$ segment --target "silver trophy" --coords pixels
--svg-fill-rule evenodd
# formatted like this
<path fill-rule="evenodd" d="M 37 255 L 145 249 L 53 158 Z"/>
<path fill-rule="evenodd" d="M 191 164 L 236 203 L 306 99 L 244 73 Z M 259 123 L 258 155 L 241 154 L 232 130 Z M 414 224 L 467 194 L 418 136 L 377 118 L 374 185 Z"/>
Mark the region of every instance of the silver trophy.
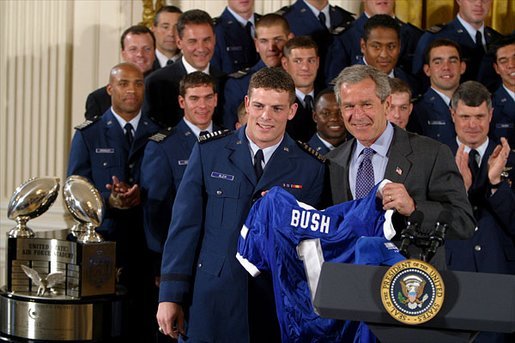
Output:
<path fill-rule="evenodd" d="M 27 238 L 34 237 L 34 232 L 26 225 L 29 220 L 37 217 L 47 211 L 57 198 L 59 191 L 59 183 L 60 179 L 56 177 L 33 177 L 17 187 L 10 200 L 8 206 L 8 218 L 17 221 L 17 226 L 8 232 L 8 236 L 15 238 Z"/>
<path fill-rule="evenodd" d="M 91 182 L 87 178 L 76 175 L 71 175 L 66 180 L 63 189 L 64 201 L 68 210 L 78 224 L 74 225 L 71 234 L 78 236 L 77 241 L 81 243 L 96 243 L 103 242 L 102 236 L 95 231 L 95 228 L 101 225 L 104 213 L 104 202 L 99 192 Z"/>

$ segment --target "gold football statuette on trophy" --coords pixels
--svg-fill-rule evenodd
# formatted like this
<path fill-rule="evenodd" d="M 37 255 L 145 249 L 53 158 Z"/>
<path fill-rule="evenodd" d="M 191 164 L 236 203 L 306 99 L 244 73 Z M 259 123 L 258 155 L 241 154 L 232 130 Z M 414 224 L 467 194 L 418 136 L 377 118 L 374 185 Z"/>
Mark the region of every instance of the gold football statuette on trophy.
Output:
<path fill-rule="evenodd" d="M 8 232 L 8 236 L 15 238 L 25 238 L 34 237 L 34 233 L 32 229 L 28 228 L 26 224 L 28 220 L 35 218 L 47 211 L 49 207 L 53 204 L 57 197 L 59 192 L 59 178 L 55 177 L 33 177 L 17 187 L 10 200 L 8 206 L 8 218 L 17 221 L 17 226 Z"/>
<path fill-rule="evenodd" d="M 66 180 L 63 189 L 64 201 L 68 210 L 73 217 L 79 224 L 72 228 L 72 234 L 78 235 L 77 241 L 81 243 L 94 243 L 103 242 L 102 236 L 95 231 L 95 228 L 101 225 L 104 213 L 104 202 L 99 192 L 91 182 L 87 178 L 76 175 L 71 175 Z"/>

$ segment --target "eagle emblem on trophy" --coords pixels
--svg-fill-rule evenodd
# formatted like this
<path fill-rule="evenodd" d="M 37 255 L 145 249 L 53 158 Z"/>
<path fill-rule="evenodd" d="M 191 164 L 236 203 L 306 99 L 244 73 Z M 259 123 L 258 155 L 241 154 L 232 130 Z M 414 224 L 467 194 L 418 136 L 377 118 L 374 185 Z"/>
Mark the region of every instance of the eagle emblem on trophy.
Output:
<path fill-rule="evenodd" d="M 402 291 L 402 295 L 399 293 L 399 300 L 409 308 L 413 310 L 418 307 L 422 307 L 422 304 L 428 299 L 428 295 L 426 294 L 423 295 L 426 282 L 421 278 L 415 275 L 408 275 L 400 281 Z"/>
<path fill-rule="evenodd" d="M 56 285 L 65 282 L 65 275 L 61 272 L 55 272 L 49 273 L 46 277 L 42 278 L 37 271 L 31 268 L 21 264 L 21 267 L 25 273 L 32 281 L 34 285 L 38 286 L 37 292 L 37 296 L 42 296 L 46 293 L 47 289 L 50 289 Z"/>

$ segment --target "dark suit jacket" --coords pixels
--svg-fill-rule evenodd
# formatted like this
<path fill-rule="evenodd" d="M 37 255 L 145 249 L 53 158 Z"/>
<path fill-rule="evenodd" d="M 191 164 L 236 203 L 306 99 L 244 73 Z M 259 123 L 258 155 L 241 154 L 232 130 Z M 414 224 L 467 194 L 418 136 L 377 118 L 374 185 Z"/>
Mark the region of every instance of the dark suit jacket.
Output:
<path fill-rule="evenodd" d="M 417 209 L 424 213 L 425 218 L 422 228 L 428 232 L 433 228 L 441 211 L 445 209 L 451 211 L 453 215 L 452 227 L 447 232 L 447 238 L 466 239 L 474 233 L 475 222 L 462 179 L 450 150 L 450 148 L 431 139 L 408 132 L 394 126 L 394 136 L 388 152 L 388 161 L 384 177 L 394 182 L 403 184 L 415 202 Z M 349 184 L 349 165 L 351 157 L 356 145 L 356 140 L 353 138 L 326 155 L 329 160 L 330 189 L 332 194 L 332 201 L 336 204 L 353 199 Z M 404 228 L 404 217 L 396 214 L 393 222 L 397 224 L 395 228 L 398 235 Z"/>
<path fill-rule="evenodd" d="M 88 95 L 86 102 L 86 107 L 85 118 L 90 120 L 98 116 L 100 116 L 108 110 L 111 106 L 111 97 L 107 91 L 107 85 L 94 91 Z"/>
<path fill-rule="evenodd" d="M 313 205 L 318 203 L 322 191 L 325 166 L 318 160 L 300 148 L 287 134 L 265 167 L 261 178 L 256 180 L 244 126 L 235 132 L 194 146 L 174 204 L 171 223 L 163 254 L 160 291 L 160 301 L 171 301 L 185 304 L 187 316 L 187 336 L 194 341 L 249 342 L 248 274 L 235 257 L 241 229 L 254 199 L 260 196 L 261 191 L 277 185 L 283 187 L 300 201 Z M 302 188 L 291 188 L 291 184 L 302 185 Z M 256 320 L 271 322 L 268 317 Z"/>
<path fill-rule="evenodd" d="M 299 140 L 303 142 L 307 142 L 313 135 L 316 131 L 316 124 L 313 119 L 313 113 L 305 108 L 301 101 L 297 97 L 295 103 L 299 105 L 296 113 L 293 119 L 288 121 L 287 124 L 286 130 L 291 137 L 296 140 Z"/>
<path fill-rule="evenodd" d="M 492 196 L 488 178 L 488 160 L 496 145 L 494 141 L 490 140 L 482 160 L 478 176 L 469 190 L 468 194 L 478 226 L 472 238 L 465 240 L 447 240 L 445 244 L 447 256 L 447 264 L 449 269 L 463 271 L 515 274 L 515 245 L 514 241 L 515 235 L 515 170 L 511 170 L 510 174 L 511 186 L 506 182 Z M 508 167 L 515 165 L 515 155 L 512 151 L 507 162 Z M 454 155 L 459 147 L 455 144 L 451 148 Z"/>
<path fill-rule="evenodd" d="M 502 85 L 493 95 L 493 106 L 494 110 L 490 128 L 491 136 L 495 138 L 497 141 L 502 137 L 506 138 L 512 149 L 515 149 L 515 102 L 507 92 L 505 88 Z"/>
<path fill-rule="evenodd" d="M 183 111 L 179 106 L 178 102 L 179 88 L 179 83 L 182 77 L 186 76 L 186 69 L 182 61 L 182 59 L 172 64 L 159 69 L 152 73 L 145 80 L 145 90 L 144 103 L 142 109 L 142 113 L 153 119 L 156 122 L 165 127 L 173 126 L 177 125 L 183 115 Z M 218 103 L 223 104 L 223 89 L 225 77 L 223 73 L 210 65 L 210 75 L 214 77 L 217 81 Z M 213 120 L 219 124 L 221 121 L 221 106 L 219 105 L 216 110 Z"/>

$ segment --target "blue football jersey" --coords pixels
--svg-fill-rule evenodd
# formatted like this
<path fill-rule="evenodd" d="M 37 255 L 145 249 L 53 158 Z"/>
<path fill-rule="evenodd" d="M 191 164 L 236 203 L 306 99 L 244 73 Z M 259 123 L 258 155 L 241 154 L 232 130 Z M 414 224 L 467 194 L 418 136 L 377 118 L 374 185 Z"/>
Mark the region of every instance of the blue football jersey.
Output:
<path fill-rule="evenodd" d="M 395 235 L 391 220 L 392 211 L 383 211 L 381 200 L 375 196 L 379 186 L 377 184 L 367 197 L 339 204 L 321 211 L 298 201 L 289 193 L 279 187 L 273 188 L 253 205 L 242 229 L 238 244 L 237 257 L 240 262 L 251 275 L 256 276 L 262 271 L 267 271 L 272 275 L 277 312 L 280 324 L 283 342 L 367 342 L 376 340 L 366 326 L 358 322 L 344 321 L 318 317 L 312 304 L 323 261 L 344 263 L 383 264 L 383 259 L 390 265 L 403 259 L 397 249 L 392 249 L 387 240 Z M 360 261 L 356 261 L 356 245 L 359 239 L 359 245 Z M 363 236 L 380 238 L 377 240 L 360 240 Z M 367 258 L 367 251 L 375 251 Z M 375 252 L 376 248 L 381 248 L 382 252 Z"/>

